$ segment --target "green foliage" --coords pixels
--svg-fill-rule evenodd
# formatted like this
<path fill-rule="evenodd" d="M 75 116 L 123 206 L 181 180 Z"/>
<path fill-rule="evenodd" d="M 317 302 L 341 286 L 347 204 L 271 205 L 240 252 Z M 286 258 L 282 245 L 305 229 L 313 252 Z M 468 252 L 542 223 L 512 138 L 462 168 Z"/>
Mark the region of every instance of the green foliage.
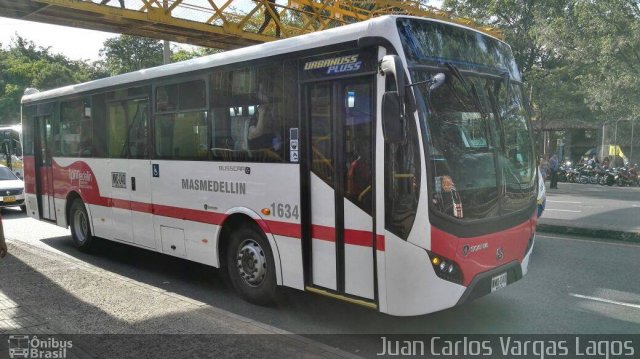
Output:
<path fill-rule="evenodd" d="M 173 62 L 177 62 L 205 56 L 218 53 L 223 52 L 223 50 L 210 48 L 198 47 L 197 48 L 188 50 L 174 47 L 172 50 L 171 61 Z"/>
<path fill-rule="evenodd" d="M 138 70 L 163 64 L 162 52 L 163 48 L 161 41 L 124 35 L 106 40 L 100 52 L 102 59 L 96 62 L 80 61 L 73 61 L 63 55 L 51 53 L 49 48 L 40 47 L 16 34 L 15 38 L 5 50 L 0 44 L 0 125 L 9 124 L 17 124 L 20 120 L 20 100 L 26 88 L 31 87 L 41 90 L 45 90 Z M 172 62 L 186 60 L 219 52 L 222 50 L 203 48 L 196 48 L 188 50 L 173 47 Z"/>
<path fill-rule="evenodd" d="M 532 93 L 532 100 L 536 118 L 543 125 L 549 121 L 570 123 L 577 120 L 599 124 L 606 120 L 637 117 L 640 113 L 640 77 L 636 76 L 640 68 L 640 3 L 634 0 L 591 1 L 587 0 L 543 0 L 444 0 L 444 7 L 461 15 L 501 28 L 504 32 L 506 40 L 513 48 L 515 58 Z"/>
<path fill-rule="evenodd" d="M 603 114 L 606 119 L 621 119 L 636 118 L 640 113 L 640 79 L 637 75 L 640 70 L 640 3 L 633 0 L 611 0 L 607 1 L 579 1 L 568 6 L 564 17 L 557 20 L 555 26 L 563 33 L 559 36 L 551 36 L 547 32 L 545 40 L 554 46 L 561 46 L 566 57 L 583 70 L 578 80 L 583 84 L 590 108 Z"/>
<path fill-rule="evenodd" d="M 0 48 L 0 124 L 17 124 L 20 120 L 20 100 L 26 88 L 33 87 L 43 90 L 59 87 L 96 78 L 102 75 L 96 68 L 81 61 L 73 61 L 60 54 L 52 54 L 49 48 L 38 47 L 34 43 L 17 35 L 7 49 Z"/>
<path fill-rule="evenodd" d="M 100 51 L 100 55 L 103 59 L 102 64 L 107 72 L 111 75 L 116 75 L 161 65 L 163 64 L 163 45 L 161 41 L 153 39 L 127 35 L 120 36 L 108 39 L 104 42 L 104 46 Z"/>

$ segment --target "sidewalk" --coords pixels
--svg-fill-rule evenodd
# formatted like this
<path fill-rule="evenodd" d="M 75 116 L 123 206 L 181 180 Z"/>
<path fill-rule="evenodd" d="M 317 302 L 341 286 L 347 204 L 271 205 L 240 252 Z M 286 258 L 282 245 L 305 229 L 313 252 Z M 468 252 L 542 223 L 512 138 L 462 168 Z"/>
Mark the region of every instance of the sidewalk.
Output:
<path fill-rule="evenodd" d="M 9 255 L 0 262 L 0 346 L 0 358 L 7 355 L 7 335 L 23 334 L 36 335 L 40 338 L 53 337 L 59 340 L 73 340 L 73 345 L 66 357 L 94 358 L 197 357 L 222 356 L 226 357 L 331 358 L 354 357 L 350 354 L 311 340 L 174 293 L 109 272 L 84 262 L 19 241 L 9 240 Z"/>
<path fill-rule="evenodd" d="M 558 183 L 558 189 L 547 189 L 547 202 L 545 211 L 539 221 L 538 230 L 542 232 L 546 232 L 577 235 L 606 240 L 617 240 L 629 242 L 640 243 L 640 187 L 613 187 L 588 184 Z"/>

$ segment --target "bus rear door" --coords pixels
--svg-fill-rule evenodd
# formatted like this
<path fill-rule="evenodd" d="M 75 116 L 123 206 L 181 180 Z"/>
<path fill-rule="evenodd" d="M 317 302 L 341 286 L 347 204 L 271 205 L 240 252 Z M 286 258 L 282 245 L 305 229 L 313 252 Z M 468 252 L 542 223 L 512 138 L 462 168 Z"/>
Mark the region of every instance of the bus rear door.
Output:
<path fill-rule="evenodd" d="M 52 139 L 51 116 L 48 114 L 34 117 L 34 123 L 36 132 L 35 151 L 35 163 L 36 191 L 39 216 L 40 219 L 55 221 L 56 217 L 54 195 L 54 191 L 52 151 Z"/>
<path fill-rule="evenodd" d="M 138 244 L 147 247 L 155 248 L 156 244 L 153 226 L 151 194 L 151 166 L 149 158 L 149 101 L 147 97 L 115 101 L 108 103 L 108 120 L 112 125 L 113 137 L 118 139 L 117 145 L 109 163 L 112 180 L 111 195 L 112 218 L 115 224 L 113 228 L 113 235 L 115 239 Z"/>

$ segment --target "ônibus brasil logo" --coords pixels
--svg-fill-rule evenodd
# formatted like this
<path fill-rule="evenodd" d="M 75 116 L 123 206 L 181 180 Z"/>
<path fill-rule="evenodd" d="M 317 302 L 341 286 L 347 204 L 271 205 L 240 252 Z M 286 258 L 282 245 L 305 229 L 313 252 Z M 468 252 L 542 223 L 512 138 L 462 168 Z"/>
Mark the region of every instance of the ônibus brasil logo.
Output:
<path fill-rule="evenodd" d="M 9 348 L 9 357 L 13 359 L 16 358 L 26 358 L 30 359 L 41 358 L 51 358 L 62 359 L 66 358 L 68 349 L 73 347 L 72 341 L 68 340 L 59 340 L 52 337 L 48 337 L 45 339 L 41 339 L 36 336 L 22 335 L 10 335 L 8 340 Z"/>

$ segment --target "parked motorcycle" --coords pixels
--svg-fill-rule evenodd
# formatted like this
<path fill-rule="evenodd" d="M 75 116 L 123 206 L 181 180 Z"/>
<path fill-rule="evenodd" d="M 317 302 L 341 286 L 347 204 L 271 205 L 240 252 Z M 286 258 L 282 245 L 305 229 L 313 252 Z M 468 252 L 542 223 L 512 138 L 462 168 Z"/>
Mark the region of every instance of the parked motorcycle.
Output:
<path fill-rule="evenodd" d="M 606 168 L 602 168 L 600 172 L 598 174 L 598 183 L 601 185 L 606 185 L 611 186 L 616 183 L 615 172 L 613 169 Z"/>
<path fill-rule="evenodd" d="M 618 173 L 615 179 L 617 186 L 639 186 L 638 174 L 635 166 L 629 167 L 625 166 L 618 169 Z"/>
<path fill-rule="evenodd" d="M 584 166 L 578 169 L 578 171 L 579 175 L 577 181 L 582 184 L 592 183 L 593 184 L 597 183 L 597 179 L 595 177 L 595 173 L 593 169 L 587 166 Z"/>

